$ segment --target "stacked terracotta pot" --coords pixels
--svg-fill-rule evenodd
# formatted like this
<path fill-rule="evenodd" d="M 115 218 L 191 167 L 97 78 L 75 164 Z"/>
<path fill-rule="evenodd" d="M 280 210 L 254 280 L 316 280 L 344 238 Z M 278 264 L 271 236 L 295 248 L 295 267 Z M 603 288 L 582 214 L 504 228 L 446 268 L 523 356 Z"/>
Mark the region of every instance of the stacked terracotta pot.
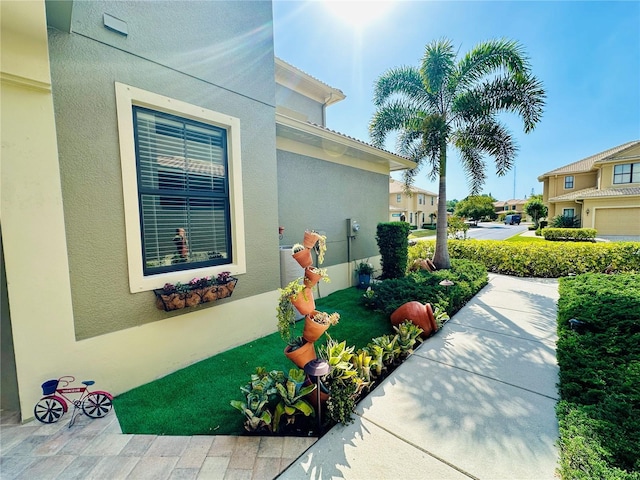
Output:
<path fill-rule="evenodd" d="M 321 235 L 312 231 L 305 231 L 303 242 L 304 249 L 292 254 L 294 258 L 305 271 L 304 282 L 304 289 L 291 298 L 291 302 L 296 309 L 301 315 L 305 315 L 305 323 L 302 337 L 307 342 L 302 346 L 293 351 L 289 351 L 289 346 L 285 350 L 285 355 L 295 363 L 298 367 L 303 369 L 308 362 L 316 358 L 316 354 L 314 346 L 314 342 L 329 328 L 329 324 L 323 325 L 312 320 L 313 316 L 318 313 L 315 307 L 315 302 L 312 289 L 319 281 L 323 276 L 316 272 L 313 263 L 312 250 L 321 239 Z"/>

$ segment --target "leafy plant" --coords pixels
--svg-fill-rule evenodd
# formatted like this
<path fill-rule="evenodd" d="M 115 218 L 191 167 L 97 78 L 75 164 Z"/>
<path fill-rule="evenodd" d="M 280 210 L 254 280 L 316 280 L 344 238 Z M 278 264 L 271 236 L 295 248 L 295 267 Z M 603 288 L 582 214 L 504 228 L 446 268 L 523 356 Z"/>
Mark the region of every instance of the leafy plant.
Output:
<path fill-rule="evenodd" d="M 373 273 L 374 269 L 373 270 L 373 265 L 368 262 L 368 259 L 367 261 L 361 262 L 354 262 L 355 266 L 354 270 L 356 274 L 361 275 L 370 275 Z"/>
<path fill-rule="evenodd" d="M 450 317 L 445 310 L 440 304 L 433 304 L 433 312 L 436 324 L 439 331 L 443 326 L 450 318 Z"/>
<path fill-rule="evenodd" d="M 463 239 L 463 240 L 467 238 L 467 232 L 470 226 L 465 222 L 463 218 L 455 216 L 450 216 L 447 221 L 447 230 L 449 238 L 458 239 Z"/>
<path fill-rule="evenodd" d="M 362 382 L 352 361 L 354 354 L 354 346 L 347 346 L 346 341 L 339 342 L 327 335 L 327 343 L 319 348 L 318 355 L 330 364 L 330 371 L 326 376 L 324 380 L 330 392 L 330 396 L 327 405 L 328 416 L 331 420 L 345 424 L 351 423 L 357 397 L 358 387 Z"/>
<path fill-rule="evenodd" d="M 595 241 L 596 233 L 596 229 L 582 228 L 545 228 L 542 233 L 546 241 L 547 240 L 576 241 Z"/>
<path fill-rule="evenodd" d="M 289 376 L 284 383 L 277 383 L 275 386 L 279 396 L 279 400 L 274 410 L 272 430 L 276 432 L 280 431 L 280 424 L 283 418 L 286 420 L 286 425 L 294 424 L 296 416 L 301 415 L 307 416 L 315 415 L 315 411 L 311 404 L 303 398 L 316 389 L 316 385 L 310 385 L 303 387 L 300 378 L 304 379 L 304 371 L 297 369 L 291 369 Z M 298 372 L 302 372 L 302 378 Z"/>
<path fill-rule="evenodd" d="M 393 327 L 396 332 L 396 344 L 400 350 L 399 356 L 403 358 L 413 353 L 413 349 L 416 343 L 422 343 L 423 339 L 420 337 L 423 332 L 423 329 L 407 320 L 399 325 Z"/>
<path fill-rule="evenodd" d="M 581 243 L 553 242 L 517 243 L 489 240 L 474 240 L 460 241 L 451 240 L 448 248 L 453 259 L 467 259 L 482 264 L 491 272 L 522 277 L 533 277 L 554 278 L 566 276 L 570 274 L 600 273 L 610 270 L 629 273 L 640 272 L 640 242 L 617 242 Z M 420 258 L 429 258 L 433 251 L 434 246 L 433 242 L 426 240 L 408 248 L 410 261 Z M 456 313 L 449 305 L 450 313 Z M 375 290 L 381 290 L 378 285 Z"/>
<path fill-rule="evenodd" d="M 390 222 L 386 223 L 379 223 L 377 226 L 377 232 L 376 239 L 381 256 L 382 272 L 382 279 L 396 278 L 400 278 L 404 276 L 407 268 L 407 262 L 408 236 L 410 232 L 410 226 L 405 222 Z"/>
<path fill-rule="evenodd" d="M 291 337 L 291 327 L 295 322 L 295 311 L 292 303 L 291 302 L 291 298 L 305 290 L 305 286 L 300 283 L 301 278 L 297 278 L 283 288 L 278 290 L 280 295 L 277 307 L 277 324 L 278 330 L 283 340 L 288 342 Z"/>
<path fill-rule="evenodd" d="M 550 226 L 554 228 L 580 228 L 580 220 L 578 216 L 571 216 L 559 215 L 551 218 Z"/>
<path fill-rule="evenodd" d="M 561 401 L 557 410 L 560 428 L 560 461 L 563 478 L 640 479 L 640 458 L 637 453 L 640 449 L 640 294 L 640 274 L 586 274 L 559 279 L 557 360 L 560 368 L 560 389 Z M 582 322 L 582 327 L 575 331 L 569 322 L 574 319 Z"/>

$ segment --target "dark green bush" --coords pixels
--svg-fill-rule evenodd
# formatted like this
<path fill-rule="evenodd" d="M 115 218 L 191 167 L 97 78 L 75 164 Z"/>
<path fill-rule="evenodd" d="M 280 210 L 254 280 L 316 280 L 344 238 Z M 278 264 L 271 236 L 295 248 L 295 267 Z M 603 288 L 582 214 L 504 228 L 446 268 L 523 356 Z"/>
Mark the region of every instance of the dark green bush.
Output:
<path fill-rule="evenodd" d="M 563 478 L 640 479 L 640 354 L 640 274 L 605 275 L 601 274 L 587 274 L 560 279 L 560 298 L 558 304 L 558 330 L 557 357 L 560 370 L 560 394 L 563 401 L 557 408 L 561 434 L 561 470 Z M 570 328 L 570 318 L 583 322 L 577 331 Z"/>
<path fill-rule="evenodd" d="M 578 241 L 594 241 L 596 234 L 596 230 L 588 228 L 546 228 L 542 231 L 545 240 Z"/>
<path fill-rule="evenodd" d="M 400 278 L 404 276 L 407 268 L 408 236 L 410 232 L 410 225 L 405 222 L 390 222 L 386 223 L 379 223 L 377 226 L 377 234 L 376 239 L 381 256 L 382 273 L 381 278 L 383 279 Z"/>
<path fill-rule="evenodd" d="M 465 304 L 488 282 L 488 276 L 486 270 L 481 264 L 465 260 L 454 259 L 450 270 L 441 270 L 431 273 L 424 271 L 413 272 L 402 278 L 385 280 L 372 287 L 374 291 L 373 298 L 367 299 L 367 303 L 371 308 L 381 311 L 388 316 L 401 305 L 410 301 L 418 301 L 422 303 L 440 304 L 451 315 L 455 314 Z M 438 285 L 441 281 L 446 279 L 451 280 L 455 285 L 448 287 Z"/>
<path fill-rule="evenodd" d="M 539 277 L 556 278 L 571 274 L 594 273 L 602 273 L 606 271 L 625 272 L 640 272 L 640 242 L 579 243 L 569 242 L 510 242 L 487 240 L 448 240 L 450 258 L 463 258 L 483 263 L 489 272 L 525 277 Z M 415 259 L 433 258 L 435 241 L 423 240 L 409 248 L 409 261 L 413 263 Z"/>
<path fill-rule="evenodd" d="M 556 228 L 580 228 L 580 220 L 578 216 L 569 216 L 559 215 L 552 218 L 549 226 Z"/>

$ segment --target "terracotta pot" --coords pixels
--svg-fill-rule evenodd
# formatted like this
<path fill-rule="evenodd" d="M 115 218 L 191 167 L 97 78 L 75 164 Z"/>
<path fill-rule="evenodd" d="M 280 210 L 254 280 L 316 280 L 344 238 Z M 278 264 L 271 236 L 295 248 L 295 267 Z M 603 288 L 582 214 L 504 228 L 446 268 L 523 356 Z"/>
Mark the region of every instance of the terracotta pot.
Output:
<path fill-rule="evenodd" d="M 298 312 L 302 315 L 307 315 L 314 311 L 315 307 L 315 302 L 311 288 L 305 288 L 295 296 L 291 297 L 291 302 Z"/>
<path fill-rule="evenodd" d="M 293 258 L 297 261 L 302 268 L 306 268 L 312 265 L 313 261 L 310 249 L 306 248 L 302 250 L 293 254 Z"/>
<path fill-rule="evenodd" d="M 329 328 L 329 324 L 326 325 L 320 324 L 312 320 L 311 320 L 310 316 L 318 312 L 315 310 L 309 314 L 305 316 L 305 322 L 302 336 L 309 342 L 314 342 L 320 338 L 325 331 Z"/>
<path fill-rule="evenodd" d="M 288 345 L 284 350 L 284 354 L 296 365 L 303 370 L 306 364 L 312 360 L 316 359 L 316 354 L 313 342 L 307 342 L 302 346 L 296 350 L 290 351 L 291 347 Z"/>
<path fill-rule="evenodd" d="M 413 300 L 402 305 L 391 314 L 391 321 L 392 325 L 396 326 L 408 320 L 423 329 L 422 337 L 425 338 L 437 331 L 437 326 L 430 303 L 423 304 Z"/>
<path fill-rule="evenodd" d="M 319 240 L 320 236 L 318 233 L 314 232 L 305 231 L 304 235 L 303 244 L 305 248 L 310 249 L 314 247 L 318 240 Z"/>
<path fill-rule="evenodd" d="M 319 274 L 315 273 L 310 269 L 314 267 L 308 267 L 306 268 L 305 269 L 305 274 L 304 283 L 306 287 L 311 288 L 315 286 L 320 280 L 323 277 Z"/>

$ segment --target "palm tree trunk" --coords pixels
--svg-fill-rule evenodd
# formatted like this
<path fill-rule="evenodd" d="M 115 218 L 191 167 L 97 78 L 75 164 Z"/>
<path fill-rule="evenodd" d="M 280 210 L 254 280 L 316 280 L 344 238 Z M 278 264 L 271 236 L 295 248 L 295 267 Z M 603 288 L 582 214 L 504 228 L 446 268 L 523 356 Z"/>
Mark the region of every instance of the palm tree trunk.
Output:
<path fill-rule="evenodd" d="M 446 142 L 442 142 L 445 144 L 440 148 L 439 171 L 439 187 L 438 208 L 436 230 L 436 240 L 435 253 L 433 262 L 438 269 L 449 269 L 451 265 L 448 251 L 447 240 L 448 236 L 447 229 L 446 190 Z"/>

